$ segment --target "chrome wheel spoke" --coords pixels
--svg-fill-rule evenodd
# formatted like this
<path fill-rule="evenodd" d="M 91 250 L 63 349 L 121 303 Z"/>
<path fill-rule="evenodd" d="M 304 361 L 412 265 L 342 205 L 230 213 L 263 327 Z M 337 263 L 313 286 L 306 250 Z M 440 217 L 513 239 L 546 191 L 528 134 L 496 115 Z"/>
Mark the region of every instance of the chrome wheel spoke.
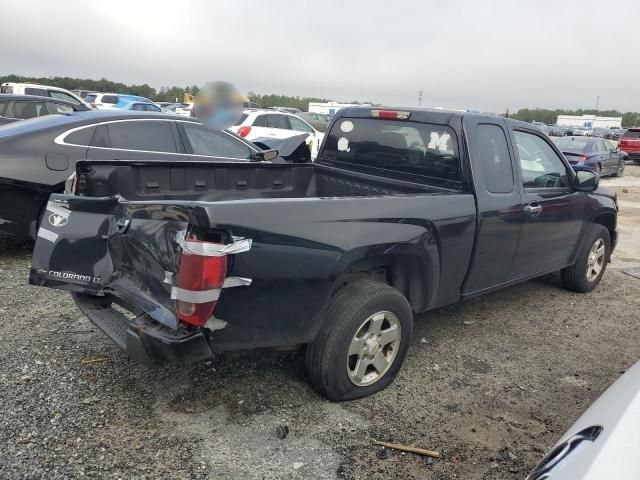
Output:
<path fill-rule="evenodd" d="M 384 313 L 380 313 L 376 315 L 374 315 L 371 319 L 371 324 L 369 328 L 369 333 L 378 334 L 380 333 L 385 317 Z"/>
<path fill-rule="evenodd" d="M 365 345 L 365 342 L 366 338 L 354 338 L 351 343 L 348 354 L 350 356 L 355 355 L 362 356 Z"/>
<path fill-rule="evenodd" d="M 388 362 L 382 351 L 378 351 L 378 352 L 374 357 L 371 363 L 372 363 L 373 367 L 380 373 L 384 372 L 388 366 Z"/>
<path fill-rule="evenodd" d="M 358 382 L 362 382 L 365 377 L 367 369 L 371 362 L 367 359 L 359 357 L 355 368 L 352 374 L 353 379 L 354 379 Z"/>
<path fill-rule="evenodd" d="M 397 326 L 393 326 L 381 332 L 379 340 L 380 345 L 383 347 L 390 343 L 395 341 L 399 339 L 399 332 Z"/>

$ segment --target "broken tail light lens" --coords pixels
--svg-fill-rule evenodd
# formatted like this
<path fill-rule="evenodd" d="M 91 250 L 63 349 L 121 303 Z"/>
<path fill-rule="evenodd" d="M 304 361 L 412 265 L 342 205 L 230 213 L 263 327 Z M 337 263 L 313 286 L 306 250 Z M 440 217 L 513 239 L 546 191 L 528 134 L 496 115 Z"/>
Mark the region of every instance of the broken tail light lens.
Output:
<path fill-rule="evenodd" d="M 242 137 L 244 138 L 245 137 L 251 132 L 251 126 L 243 126 L 238 129 L 238 134 Z"/>
<path fill-rule="evenodd" d="M 203 326 L 212 316 L 226 276 L 227 268 L 227 255 L 216 256 L 200 255 L 198 248 L 193 248 L 193 252 L 183 248 L 180 260 L 177 278 L 176 301 L 176 314 L 179 319 L 196 326 Z M 200 244 L 211 243 L 191 238 L 186 238 L 186 246 L 196 247 Z"/>

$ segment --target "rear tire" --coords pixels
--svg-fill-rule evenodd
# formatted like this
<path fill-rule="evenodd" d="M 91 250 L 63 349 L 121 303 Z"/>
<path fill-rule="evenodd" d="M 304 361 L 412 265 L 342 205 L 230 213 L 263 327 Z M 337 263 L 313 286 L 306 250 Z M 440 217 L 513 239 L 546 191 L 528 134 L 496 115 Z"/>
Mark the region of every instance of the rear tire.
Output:
<path fill-rule="evenodd" d="M 623 160 L 621 160 L 616 171 L 617 172 L 612 175 L 615 177 L 619 177 L 623 176 L 625 167 L 625 161 Z"/>
<path fill-rule="evenodd" d="M 321 329 L 315 340 L 307 346 L 306 358 L 307 370 L 312 384 L 317 391 L 330 400 L 339 401 L 361 398 L 382 390 L 394 380 L 407 354 L 413 327 L 413 315 L 407 299 L 397 290 L 385 284 L 369 280 L 358 280 L 342 288 L 331 300 L 325 311 Z"/>
<path fill-rule="evenodd" d="M 577 256 L 575 264 L 562 270 L 561 276 L 564 287 L 570 290 L 581 293 L 586 293 L 592 291 L 599 283 L 605 271 L 611 253 L 609 232 L 604 226 L 597 224 L 592 224 L 590 230 L 580 251 Z"/>

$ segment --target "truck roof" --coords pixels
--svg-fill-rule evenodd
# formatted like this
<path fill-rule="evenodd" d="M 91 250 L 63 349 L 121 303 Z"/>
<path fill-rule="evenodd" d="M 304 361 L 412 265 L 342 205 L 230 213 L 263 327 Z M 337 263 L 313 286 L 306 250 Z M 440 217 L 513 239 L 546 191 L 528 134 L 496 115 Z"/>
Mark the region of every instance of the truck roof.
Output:
<path fill-rule="evenodd" d="M 410 120 L 429 123 L 448 124 L 455 118 L 472 117 L 482 118 L 501 119 L 505 121 L 510 125 L 531 128 L 531 124 L 517 120 L 507 118 L 494 114 L 441 109 L 419 108 L 376 106 L 356 106 L 352 107 L 345 107 L 341 109 L 336 113 L 336 117 L 343 117 L 370 118 L 373 110 L 410 112 Z"/>

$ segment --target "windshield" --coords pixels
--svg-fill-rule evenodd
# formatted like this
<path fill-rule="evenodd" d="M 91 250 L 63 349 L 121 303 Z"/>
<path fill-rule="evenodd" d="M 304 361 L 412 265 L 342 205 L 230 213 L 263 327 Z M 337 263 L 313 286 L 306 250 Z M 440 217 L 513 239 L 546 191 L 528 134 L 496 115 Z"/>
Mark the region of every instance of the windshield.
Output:
<path fill-rule="evenodd" d="M 455 132 L 447 126 L 394 120 L 344 118 L 334 124 L 328 135 L 324 148 L 323 161 L 335 163 L 342 167 L 355 167 L 359 170 L 366 171 L 404 180 L 422 182 L 435 179 L 454 181 L 460 181 L 459 160 Z"/>

